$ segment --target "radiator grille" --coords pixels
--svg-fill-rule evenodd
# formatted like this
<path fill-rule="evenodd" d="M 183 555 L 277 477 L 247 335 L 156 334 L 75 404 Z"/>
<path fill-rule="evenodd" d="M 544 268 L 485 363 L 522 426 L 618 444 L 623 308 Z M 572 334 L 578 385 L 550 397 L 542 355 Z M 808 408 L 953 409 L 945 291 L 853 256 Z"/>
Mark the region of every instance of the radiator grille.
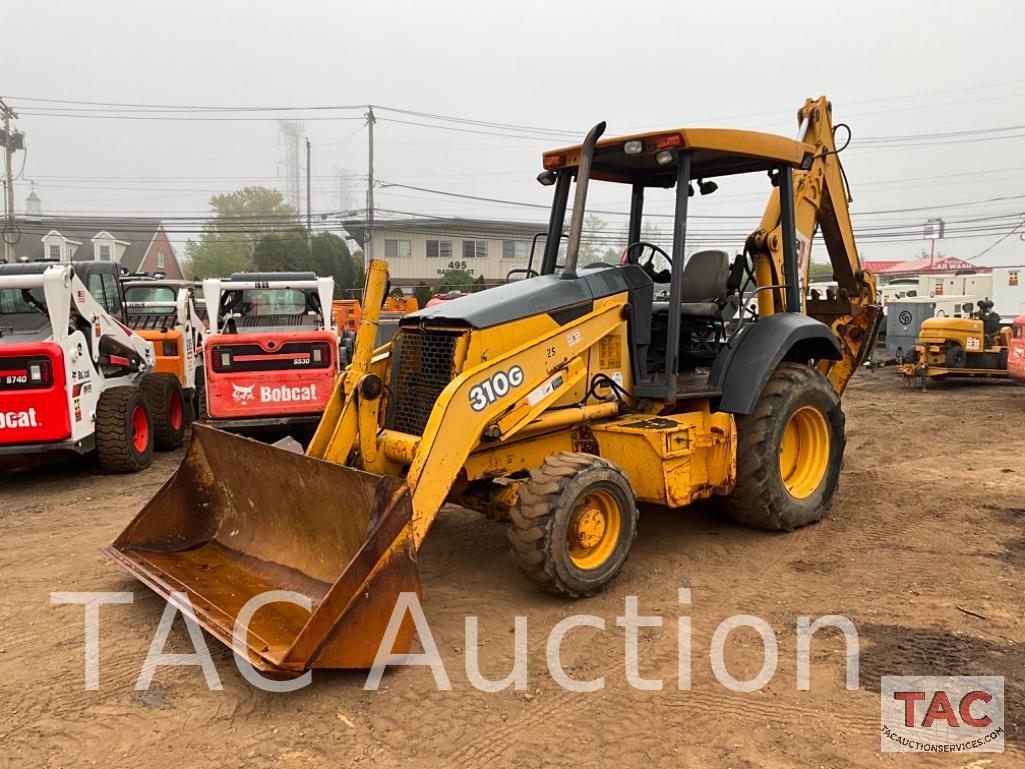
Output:
<path fill-rule="evenodd" d="M 457 333 L 406 328 L 396 336 L 397 362 L 393 370 L 391 400 L 385 427 L 407 434 L 422 435 L 436 401 L 455 373 L 455 355 L 456 345 L 461 334 Z"/>

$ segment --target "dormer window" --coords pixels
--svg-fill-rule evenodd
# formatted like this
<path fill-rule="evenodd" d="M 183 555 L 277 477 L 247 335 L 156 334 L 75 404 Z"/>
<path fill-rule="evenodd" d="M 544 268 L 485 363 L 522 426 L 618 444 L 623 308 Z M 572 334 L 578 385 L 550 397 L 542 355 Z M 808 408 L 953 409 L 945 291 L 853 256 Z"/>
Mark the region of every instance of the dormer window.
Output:
<path fill-rule="evenodd" d="M 49 244 L 49 258 L 55 261 L 61 261 L 61 244 Z"/>
<path fill-rule="evenodd" d="M 97 261 L 109 262 L 118 260 L 125 249 L 130 245 L 127 241 L 123 241 L 116 239 L 114 235 L 107 231 L 101 231 L 92 237 L 93 249 L 93 259 Z"/>

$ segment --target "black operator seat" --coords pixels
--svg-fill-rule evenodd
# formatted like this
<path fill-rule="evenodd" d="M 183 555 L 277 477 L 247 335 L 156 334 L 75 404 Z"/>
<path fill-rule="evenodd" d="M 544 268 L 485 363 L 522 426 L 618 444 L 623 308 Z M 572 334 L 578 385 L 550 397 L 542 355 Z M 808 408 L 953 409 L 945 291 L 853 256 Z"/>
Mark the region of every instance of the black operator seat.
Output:
<path fill-rule="evenodd" d="M 727 252 L 719 250 L 707 250 L 694 253 L 687 261 L 683 269 L 681 299 L 679 310 L 681 316 L 715 319 L 728 301 L 730 292 L 729 286 L 731 269 L 729 256 Z M 654 313 L 669 313 L 669 301 L 654 301 L 653 306 Z"/>

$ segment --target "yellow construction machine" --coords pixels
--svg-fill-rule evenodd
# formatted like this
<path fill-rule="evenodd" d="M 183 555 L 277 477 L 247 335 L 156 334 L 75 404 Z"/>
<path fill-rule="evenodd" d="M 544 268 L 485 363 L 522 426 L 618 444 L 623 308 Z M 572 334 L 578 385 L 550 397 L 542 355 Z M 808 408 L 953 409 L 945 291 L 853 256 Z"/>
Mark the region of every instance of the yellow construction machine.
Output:
<path fill-rule="evenodd" d="M 993 311 L 993 302 L 987 298 L 974 303 L 967 303 L 963 309 L 968 317 L 960 318 L 940 317 L 928 318 L 922 322 L 914 348 L 904 357 L 900 371 L 909 384 L 917 380 L 924 390 L 928 381 L 950 378 L 973 378 L 1008 379 L 1008 364 L 1011 339 L 1011 326 L 1002 326 L 1000 315 Z"/>
<path fill-rule="evenodd" d="M 317 667 L 363 668 L 372 665 L 400 591 L 420 592 L 417 553 L 446 500 L 508 520 L 513 559 L 530 581 L 569 597 L 590 596 L 621 570 L 638 531 L 638 501 L 678 507 L 715 495 L 730 518 L 761 529 L 789 530 L 818 520 L 831 502 L 846 446 L 840 394 L 874 343 L 881 317 L 873 277 L 859 266 L 828 100 L 820 97 L 799 109 L 797 139 L 740 130 L 677 129 L 599 140 L 605 124 L 593 127 L 582 144 L 545 153 L 539 181 L 555 191 L 545 248 L 534 276 L 424 309 L 404 317 L 393 342 L 374 350 L 375 327 L 386 291 L 387 264 L 371 262 L 352 363 L 341 376 L 305 457 L 198 424 L 182 466 L 108 550 L 122 565 L 157 592 L 182 606 L 216 637 L 229 644 L 240 612 L 250 620 L 244 642 L 253 665 L 282 675 Z M 771 189 L 764 217 L 734 258 L 719 249 L 687 254 L 688 200 L 696 183 L 704 194 L 738 174 L 760 175 Z M 629 200 L 628 242 L 621 264 L 578 264 L 589 182 L 624 189 Z M 670 191 L 675 205 L 670 250 L 641 240 L 645 193 L 655 187 Z M 820 233 L 831 258 L 837 291 L 806 299 L 811 238 Z M 270 603 L 251 615 L 251 599 L 274 589 L 298 592 L 311 609 L 291 603 Z M 413 627 L 407 622 L 390 652 L 408 652 Z M 572 190 L 572 215 L 567 237 L 563 228 Z"/>

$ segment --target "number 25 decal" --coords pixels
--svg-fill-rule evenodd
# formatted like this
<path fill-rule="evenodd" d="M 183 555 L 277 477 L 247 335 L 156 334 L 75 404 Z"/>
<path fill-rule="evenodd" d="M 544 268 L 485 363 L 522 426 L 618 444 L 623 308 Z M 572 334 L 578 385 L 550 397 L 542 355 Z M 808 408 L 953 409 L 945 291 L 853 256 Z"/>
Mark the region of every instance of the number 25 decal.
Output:
<path fill-rule="evenodd" d="M 507 394 L 513 388 L 520 386 L 525 378 L 521 366 L 513 366 L 507 372 L 501 371 L 496 373 L 471 389 L 468 395 L 471 407 L 476 412 L 482 411 L 488 406 Z"/>

